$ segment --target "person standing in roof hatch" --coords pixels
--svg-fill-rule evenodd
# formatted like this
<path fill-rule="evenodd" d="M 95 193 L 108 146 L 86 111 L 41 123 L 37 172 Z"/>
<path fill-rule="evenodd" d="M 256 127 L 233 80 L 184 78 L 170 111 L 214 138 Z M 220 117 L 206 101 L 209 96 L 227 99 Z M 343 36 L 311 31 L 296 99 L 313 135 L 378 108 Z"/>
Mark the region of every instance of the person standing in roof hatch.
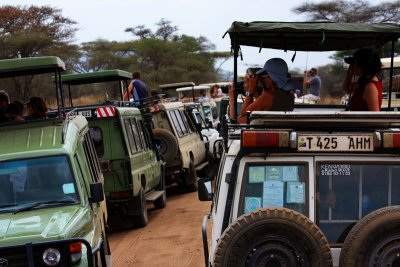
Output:
<path fill-rule="evenodd" d="M 149 91 L 146 85 L 143 81 L 140 80 L 140 74 L 139 72 L 135 72 L 131 75 L 133 79 L 123 97 L 124 102 L 125 101 L 127 100 L 132 101 L 136 104 L 143 104 L 149 96 Z"/>

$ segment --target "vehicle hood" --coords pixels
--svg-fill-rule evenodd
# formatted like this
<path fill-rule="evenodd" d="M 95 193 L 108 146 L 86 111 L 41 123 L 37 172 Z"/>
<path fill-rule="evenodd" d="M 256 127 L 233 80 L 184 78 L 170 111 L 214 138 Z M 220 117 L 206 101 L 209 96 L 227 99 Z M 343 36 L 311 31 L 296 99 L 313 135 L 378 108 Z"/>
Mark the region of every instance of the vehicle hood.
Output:
<path fill-rule="evenodd" d="M 30 240 L 44 239 L 54 237 L 65 237 L 72 234 L 72 229 L 76 229 L 76 223 L 82 224 L 85 217 L 81 214 L 85 213 L 83 208 L 79 206 L 70 206 L 64 207 L 58 207 L 20 212 L 15 214 L 11 213 L 4 213 L 0 214 L 0 242 L 17 238 L 17 239 Z"/>

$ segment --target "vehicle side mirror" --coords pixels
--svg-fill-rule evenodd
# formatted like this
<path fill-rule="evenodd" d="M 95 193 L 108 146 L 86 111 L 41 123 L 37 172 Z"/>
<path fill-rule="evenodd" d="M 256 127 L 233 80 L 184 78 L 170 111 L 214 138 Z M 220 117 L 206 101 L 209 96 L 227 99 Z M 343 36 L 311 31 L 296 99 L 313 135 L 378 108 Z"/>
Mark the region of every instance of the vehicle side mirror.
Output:
<path fill-rule="evenodd" d="M 212 186 L 212 179 L 199 179 L 198 182 L 198 197 L 200 201 L 210 201 L 213 199 Z"/>
<path fill-rule="evenodd" d="M 98 203 L 104 200 L 104 197 L 103 184 L 100 182 L 96 183 L 94 183 L 90 184 L 90 192 L 91 196 L 90 201 L 93 203 Z"/>

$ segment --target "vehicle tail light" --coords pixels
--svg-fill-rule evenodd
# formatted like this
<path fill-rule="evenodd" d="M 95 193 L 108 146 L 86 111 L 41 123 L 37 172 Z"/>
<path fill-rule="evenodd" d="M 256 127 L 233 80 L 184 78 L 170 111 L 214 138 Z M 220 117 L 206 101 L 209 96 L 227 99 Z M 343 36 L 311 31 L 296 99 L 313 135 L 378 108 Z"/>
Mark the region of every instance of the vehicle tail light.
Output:
<path fill-rule="evenodd" d="M 70 256 L 71 254 L 71 259 L 72 263 L 75 263 L 81 259 L 82 255 L 82 243 L 78 242 L 74 242 L 76 243 L 71 243 L 69 246 Z"/>
<path fill-rule="evenodd" d="M 111 192 L 110 194 L 110 198 L 115 199 L 123 199 L 128 198 L 132 195 L 131 191 L 118 191 L 116 192 Z"/>
<path fill-rule="evenodd" d="M 383 135 L 383 147 L 386 148 L 400 148 L 400 132 L 384 132 Z"/>
<path fill-rule="evenodd" d="M 150 107 L 149 108 L 149 112 L 155 112 L 159 111 L 159 106 L 158 105 L 154 105 Z"/>
<path fill-rule="evenodd" d="M 289 139 L 290 133 L 287 131 L 267 131 L 244 130 L 242 133 L 242 148 L 252 148 L 273 147 L 289 147 Z"/>

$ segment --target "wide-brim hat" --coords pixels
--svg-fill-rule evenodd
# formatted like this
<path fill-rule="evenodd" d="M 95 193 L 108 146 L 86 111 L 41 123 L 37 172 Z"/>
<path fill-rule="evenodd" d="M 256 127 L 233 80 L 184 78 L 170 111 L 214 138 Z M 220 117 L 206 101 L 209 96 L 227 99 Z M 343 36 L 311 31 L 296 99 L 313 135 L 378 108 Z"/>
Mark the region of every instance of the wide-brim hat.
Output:
<path fill-rule="evenodd" d="M 266 72 L 275 83 L 277 87 L 287 91 L 294 89 L 294 87 L 292 83 L 291 82 L 291 77 L 288 71 L 288 67 L 286 63 L 283 59 L 279 58 L 273 58 L 268 60 L 267 60 L 263 68 L 257 71 L 256 74 L 258 75 L 264 72 Z"/>

